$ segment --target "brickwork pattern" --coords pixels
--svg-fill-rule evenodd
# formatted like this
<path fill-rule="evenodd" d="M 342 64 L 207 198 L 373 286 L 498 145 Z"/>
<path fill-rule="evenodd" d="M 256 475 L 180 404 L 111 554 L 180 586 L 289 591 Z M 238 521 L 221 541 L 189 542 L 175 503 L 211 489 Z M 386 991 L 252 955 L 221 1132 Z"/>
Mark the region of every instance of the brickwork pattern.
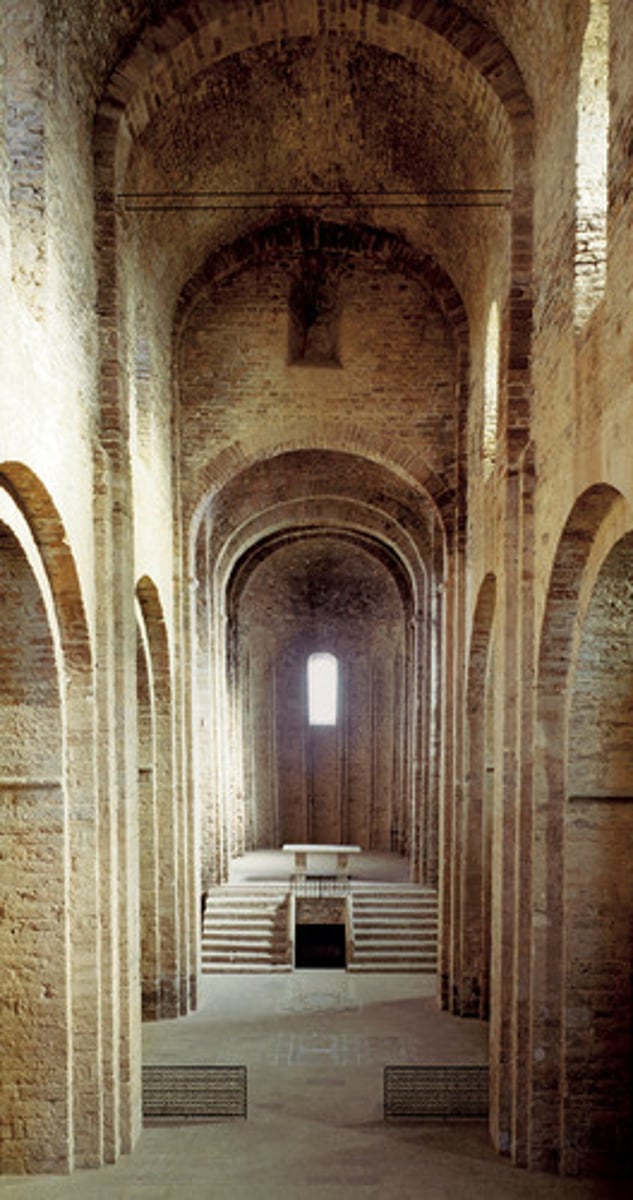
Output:
<path fill-rule="evenodd" d="M 362 618 L 346 604 L 321 625 L 344 657 L 367 660 L 350 685 L 361 729 L 345 760 L 348 831 L 407 850 L 415 878 L 440 885 L 440 1002 L 456 1013 L 490 1015 L 490 1128 L 494 1146 L 521 1166 L 573 1173 L 622 1171 L 630 1139 L 631 620 L 633 243 L 632 171 L 633 25 L 629 0 L 610 0 L 599 69 L 609 79 L 600 136 L 608 170 L 606 199 L 581 212 L 577 160 L 590 20 L 607 14 L 604 0 L 326 0 L 166 0 L 162 3 L 7 0 L 0 13 L 0 628 L 0 671 L 3 1027 L 1 1170 L 19 1173 L 101 1165 L 132 1149 L 141 1127 L 140 1016 L 183 1015 L 195 1003 L 200 890 L 226 877 L 231 856 L 279 828 L 279 813 L 305 831 L 305 764 L 287 775 L 292 796 L 275 809 L 278 783 L 267 751 L 279 730 L 258 704 L 273 677 L 286 730 L 304 715 L 277 660 L 299 658 L 315 629 L 288 596 L 291 557 L 306 566 L 315 535 L 337 546 L 335 570 L 323 567 L 319 582 L 363 595 L 358 573 L 382 595 Z M 499 307 L 499 414 L 496 443 L 482 460 L 487 323 L 492 304 Z M 196 192 L 194 210 L 134 212 L 131 191 L 167 195 Z M 500 209 L 445 206 L 456 190 L 503 197 Z M 224 212 L 197 204 L 200 193 L 256 192 Z M 390 805 L 358 798 L 372 772 L 392 794 Z M 442 207 L 388 207 L 400 192 L 428 200 L 443 188 Z M 320 804 L 315 833 L 340 832 L 334 812 Z M 595 283 L 585 311 L 577 304 L 584 266 Z M 262 809 L 242 787 L 245 777 L 267 798 Z"/>

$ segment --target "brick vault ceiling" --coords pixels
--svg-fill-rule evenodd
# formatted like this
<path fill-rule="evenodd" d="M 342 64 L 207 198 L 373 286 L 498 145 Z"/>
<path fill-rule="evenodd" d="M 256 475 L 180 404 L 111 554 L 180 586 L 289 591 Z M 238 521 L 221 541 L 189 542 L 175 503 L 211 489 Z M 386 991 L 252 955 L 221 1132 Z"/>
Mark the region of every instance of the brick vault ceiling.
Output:
<path fill-rule="evenodd" d="M 169 0 L 102 0 L 95 4 L 94 0 L 48 0 L 47 6 L 51 19 L 60 25 L 74 56 L 81 61 L 83 78 L 91 81 L 93 93 L 97 98 L 112 72 L 146 30 L 159 30 L 166 17 L 182 13 L 183 24 L 187 23 L 189 10 L 207 10 L 217 16 L 238 7 L 239 0 Z M 516 0 L 460 0 L 452 6 L 469 15 L 485 28 L 494 31 L 516 60 L 530 94 L 536 99 L 542 79 L 543 50 L 546 45 L 551 52 L 558 48 L 563 55 L 576 31 L 584 26 L 589 0 Z M 258 5 L 256 0 L 241 4 L 255 21 Z M 422 6 L 410 3 L 402 3 L 403 13 Z M 397 0 L 385 0 L 385 7 L 397 7 Z M 437 7 L 446 7 L 446 0 L 437 0 Z"/>
<path fill-rule="evenodd" d="M 126 201 L 140 256 L 151 254 L 151 274 L 170 312 L 184 284 L 216 250 L 308 204 L 313 216 L 315 194 L 330 190 L 350 203 L 340 220 L 390 230 L 421 253 L 435 256 L 466 302 L 478 287 L 482 256 L 501 262 L 509 244 L 509 217 L 504 209 L 453 207 L 457 192 L 477 188 L 479 202 L 489 189 L 507 188 L 512 182 L 509 125 L 492 72 L 489 85 L 468 58 L 471 47 L 485 72 L 487 55 L 502 54 L 532 103 L 547 95 L 548 82 L 541 65 L 554 60 L 551 47 L 559 45 L 563 56 L 582 33 L 588 0 L 522 0 L 423 0 L 360 0 L 326 5 L 319 0 L 195 0 L 87 4 L 80 0 L 52 0 L 49 17 L 64 34 L 70 79 L 91 92 L 94 105 L 104 93 L 123 105 L 129 146 L 119 184 L 124 192 L 160 193 L 169 207 L 173 193 L 192 192 L 205 211 L 132 213 L 133 201 Z M 428 196 L 438 189 L 451 190 L 451 207 L 408 208 L 410 194 Z M 206 59 L 195 59 L 202 30 L 207 30 Z M 235 192 L 258 192 L 261 196 L 236 196 Z"/>
<path fill-rule="evenodd" d="M 434 200 L 463 200 L 463 189 L 481 189 L 475 199 L 488 201 L 488 188 L 505 188 L 511 181 L 507 128 L 503 120 L 491 127 L 488 112 L 473 110 L 471 78 L 458 74 L 448 88 L 446 64 L 436 65 L 430 55 L 415 67 L 401 56 L 358 43 L 353 37 L 328 35 L 295 40 L 284 46 L 269 44 L 221 60 L 160 108 L 141 134 L 131 156 L 124 190 L 147 197 L 139 203 L 160 210 L 135 216 L 142 244 L 152 246 L 154 272 L 161 273 L 156 247 L 163 245 L 162 276 L 183 284 L 205 256 L 262 224 L 302 209 L 352 223 L 392 229 L 421 250 L 441 246 L 440 261 L 453 277 L 461 272 L 470 246 L 478 259 L 482 245 L 507 238 L 508 222 L 503 209 L 416 207 L 418 198 L 451 188 L 452 195 Z M 178 204 L 202 206 L 200 211 L 165 212 L 176 194 Z M 136 197 L 127 202 L 129 213 L 139 205 Z"/>

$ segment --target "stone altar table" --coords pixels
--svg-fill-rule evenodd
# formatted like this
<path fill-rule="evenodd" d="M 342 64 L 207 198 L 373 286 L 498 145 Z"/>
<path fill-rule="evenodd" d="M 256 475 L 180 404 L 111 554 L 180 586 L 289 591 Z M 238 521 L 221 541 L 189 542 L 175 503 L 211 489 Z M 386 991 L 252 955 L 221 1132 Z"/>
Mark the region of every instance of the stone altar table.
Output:
<path fill-rule="evenodd" d="M 361 847 L 356 845 L 318 844 L 283 844 L 282 851 L 294 855 L 296 879 L 304 879 L 309 875 L 331 876 L 336 874 L 339 878 L 347 878 L 347 873 L 349 856 L 361 853 Z"/>

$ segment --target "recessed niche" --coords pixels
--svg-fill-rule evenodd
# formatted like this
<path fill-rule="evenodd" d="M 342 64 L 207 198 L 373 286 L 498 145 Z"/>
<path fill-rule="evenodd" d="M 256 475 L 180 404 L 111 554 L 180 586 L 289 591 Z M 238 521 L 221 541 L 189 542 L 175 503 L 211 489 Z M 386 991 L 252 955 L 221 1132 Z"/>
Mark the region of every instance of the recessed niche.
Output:
<path fill-rule="evenodd" d="M 295 928 L 295 966 L 299 969 L 346 969 L 345 924 L 297 924 Z"/>
<path fill-rule="evenodd" d="M 319 263 L 305 262 L 300 275 L 291 284 L 288 306 L 289 319 L 288 330 L 288 363 L 293 366 L 340 367 L 339 350 L 339 296 L 337 282 Z"/>

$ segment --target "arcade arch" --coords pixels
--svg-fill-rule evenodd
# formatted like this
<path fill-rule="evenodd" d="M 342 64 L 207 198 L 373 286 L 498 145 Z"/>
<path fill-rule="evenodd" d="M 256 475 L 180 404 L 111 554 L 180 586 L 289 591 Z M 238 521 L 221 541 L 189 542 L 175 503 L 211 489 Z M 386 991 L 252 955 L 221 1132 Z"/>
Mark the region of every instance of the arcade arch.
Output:
<path fill-rule="evenodd" d="M 428 759 L 441 712 L 437 690 L 441 649 L 431 630 L 439 625 L 445 537 L 429 500 L 378 466 L 352 456 L 323 451 L 286 454 L 255 465 L 219 491 L 200 520 L 195 547 L 195 613 L 198 752 L 202 777 L 214 776 L 212 812 L 205 825 L 218 843 L 218 820 L 223 827 L 222 847 L 230 846 L 229 857 L 248 848 L 321 835 L 408 854 L 413 877 L 436 874 L 438 794 L 431 779 L 412 767 Z M 340 661 L 342 710 L 338 727 L 311 730 L 306 719 L 305 663 L 325 642 Z M 229 726 L 216 735 L 217 760 L 209 763 L 211 748 L 203 733 L 207 703 L 229 715 Z M 315 788 L 333 809 L 329 817 L 322 817 L 323 799 L 315 801 Z M 207 863 L 208 880 L 226 868 Z M 231 810 L 221 814 L 222 798 L 232 795 Z M 381 805 L 370 802 L 375 789 L 382 793 Z M 282 480 L 287 500 L 277 500 Z M 375 757 L 383 740 L 382 767 Z M 344 493 L 353 479 L 354 498 Z"/>
<path fill-rule="evenodd" d="M 92 1003 L 102 969 L 102 945 L 97 918 L 100 898 L 97 859 L 99 844 L 98 796 L 95 766 L 92 649 L 76 572 L 61 520 L 40 480 L 21 463 L 9 462 L 0 467 L 0 608 L 2 655 L 0 710 L 2 761 L 0 768 L 0 834 L 5 864 L 2 901 L 12 945 L 5 1014 L 2 1111 L 22 1134 L 11 1142 L 2 1141 L 2 1171 L 60 1171 L 101 1162 L 104 1113 L 101 1081 L 107 1026 L 106 999 L 101 1009 Z M 52 1060 L 48 1049 L 52 1039 L 60 1051 Z"/>
<path fill-rule="evenodd" d="M 629 724 L 630 720 L 630 535 L 621 531 L 632 523 L 623 497 L 612 487 L 596 483 L 577 500 L 561 537 L 553 565 L 541 633 L 537 714 L 541 744 L 535 761 L 532 858 L 532 1006 L 531 1044 L 541 1051 L 530 1059 L 529 1104 L 532 1117 L 527 1159 L 531 1166 L 576 1172 L 583 1170 L 622 1171 L 631 1122 L 621 1095 L 631 1082 L 622 1076 L 621 1049 L 630 1049 L 630 946 L 622 934 L 621 922 L 630 919 L 631 897 L 627 879 L 612 871 L 619 852 L 631 853 Z M 609 995 L 613 1018 L 599 1023 L 600 953 L 595 942 L 612 935 L 611 951 L 622 965 L 616 974 L 616 992 Z M 596 950 L 596 969 L 581 983 L 583 956 Z M 610 1079 L 604 1092 L 587 1081 L 598 1077 Z M 567 1014 L 572 991 L 576 997 L 572 1021 Z M 560 1064 L 556 1073 L 544 1065 L 547 1061 Z"/>

